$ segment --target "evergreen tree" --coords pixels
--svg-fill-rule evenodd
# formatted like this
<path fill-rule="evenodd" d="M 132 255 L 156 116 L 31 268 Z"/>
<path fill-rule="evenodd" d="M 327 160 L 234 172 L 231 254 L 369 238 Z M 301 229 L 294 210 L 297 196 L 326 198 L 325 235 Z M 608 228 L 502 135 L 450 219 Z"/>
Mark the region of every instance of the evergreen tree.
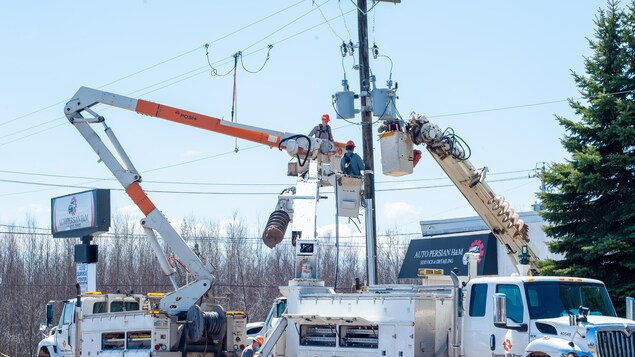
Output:
<path fill-rule="evenodd" d="M 570 100 L 570 104 L 580 120 L 571 120 L 561 117 L 556 118 L 567 131 L 561 142 L 572 157 L 564 163 L 555 163 L 540 176 L 549 189 L 539 194 L 544 210 L 541 214 L 549 224 L 545 229 L 547 236 L 554 238 L 549 247 L 553 253 L 563 253 L 564 259 L 559 261 L 544 261 L 542 268 L 542 274 L 568 275 L 597 278 L 604 281 L 609 289 L 618 310 L 624 306 L 624 296 L 635 296 L 635 227 L 635 37 L 633 32 L 635 24 L 635 0 L 626 11 L 619 8 L 618 1 L 610 0 L 606 10 L 600 10 L 595 20 L 596 27 L 595 38 L 588 40 L 594 55 L 585 59 L 586 76 L 573 73 L 573 77 L 583 97 L 584 101 Z"/>

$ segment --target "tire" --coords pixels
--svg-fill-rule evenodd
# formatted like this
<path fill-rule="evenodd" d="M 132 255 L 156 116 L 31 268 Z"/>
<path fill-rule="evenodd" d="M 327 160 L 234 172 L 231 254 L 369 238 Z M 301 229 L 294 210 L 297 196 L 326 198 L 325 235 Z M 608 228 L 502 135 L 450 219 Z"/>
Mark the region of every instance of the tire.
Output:
<path fill-rule="evenodd" d="M 50 354 L 47 348 L 48 347 L 42 347 L 38 352 L 38 357 L 50 357 Z"/>

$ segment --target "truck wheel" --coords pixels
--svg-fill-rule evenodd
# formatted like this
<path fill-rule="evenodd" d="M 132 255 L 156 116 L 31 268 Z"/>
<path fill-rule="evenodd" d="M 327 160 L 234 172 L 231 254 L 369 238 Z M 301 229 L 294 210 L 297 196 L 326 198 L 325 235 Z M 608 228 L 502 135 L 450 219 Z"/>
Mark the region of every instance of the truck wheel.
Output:
<path fill-rule="evenodd" d="M 42 347 L 38 352 L 38 357 L 50 357 L 50 354 L 47 348 L 46 347 Z"/>
<path fill-rule="evenodd" d="M 527 357 L 549 357 L 549 355 L 545 353 L 541 352 L 532 352 L 534 353 L 530 353 Z"/>

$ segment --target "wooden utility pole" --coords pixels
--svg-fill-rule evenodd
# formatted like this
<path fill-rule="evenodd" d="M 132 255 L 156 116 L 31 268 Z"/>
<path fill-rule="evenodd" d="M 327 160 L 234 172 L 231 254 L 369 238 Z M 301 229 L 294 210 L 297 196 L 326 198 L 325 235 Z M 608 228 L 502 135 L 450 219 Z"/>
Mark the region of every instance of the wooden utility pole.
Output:
<path fill-rule="evenodd" d="M 359 61 L 361 114 L 363 149 L 363 160 L 366 168 L 365 181 L 365 189 L 364 196 L 366 205 L 365 210 L 365 224 L 367 259 L 367 273 L 368 285 L 377 285 L 377 255 L 376 232 L 375 199 L 374 174 L 374 161 L 372 127 L 372 111 L 370 99 L 370 78 L 369 59 L 368 36 L 367 13 L 367 0 L 357 0 L 358 14 Z"/>

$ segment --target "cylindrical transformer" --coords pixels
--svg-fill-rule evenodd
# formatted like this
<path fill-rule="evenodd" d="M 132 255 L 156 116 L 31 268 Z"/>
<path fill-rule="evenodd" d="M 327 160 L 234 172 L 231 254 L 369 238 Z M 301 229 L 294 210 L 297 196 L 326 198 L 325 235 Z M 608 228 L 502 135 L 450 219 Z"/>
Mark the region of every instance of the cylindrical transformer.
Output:
<path fill-rule="evenodd" d="M 334 93 L 334 101 L 337 117 L 339 119 L 350 119 L 354 118 L 355 114 L 354 103 L 354 97 L 355 95 L 353 91 L 342 91 Z"/>
<path fill-rule="evenodd" d="M 386 88 L 376 88 L 371 91 L 372 102 L 373 116 L 380 117 L 381 120 L 391 120 L 396 119 L 396 96 L 394 90 Z"/>
<path fill-rule="evenodd" d="M 274 247 L 283 240 L 287 227 L 290 221 L 290 217 L 285 211 L 281 210 L 275 210 L 270 216 L 264 231 L 262 237 L 263 242 L 270 248 Z"/>

